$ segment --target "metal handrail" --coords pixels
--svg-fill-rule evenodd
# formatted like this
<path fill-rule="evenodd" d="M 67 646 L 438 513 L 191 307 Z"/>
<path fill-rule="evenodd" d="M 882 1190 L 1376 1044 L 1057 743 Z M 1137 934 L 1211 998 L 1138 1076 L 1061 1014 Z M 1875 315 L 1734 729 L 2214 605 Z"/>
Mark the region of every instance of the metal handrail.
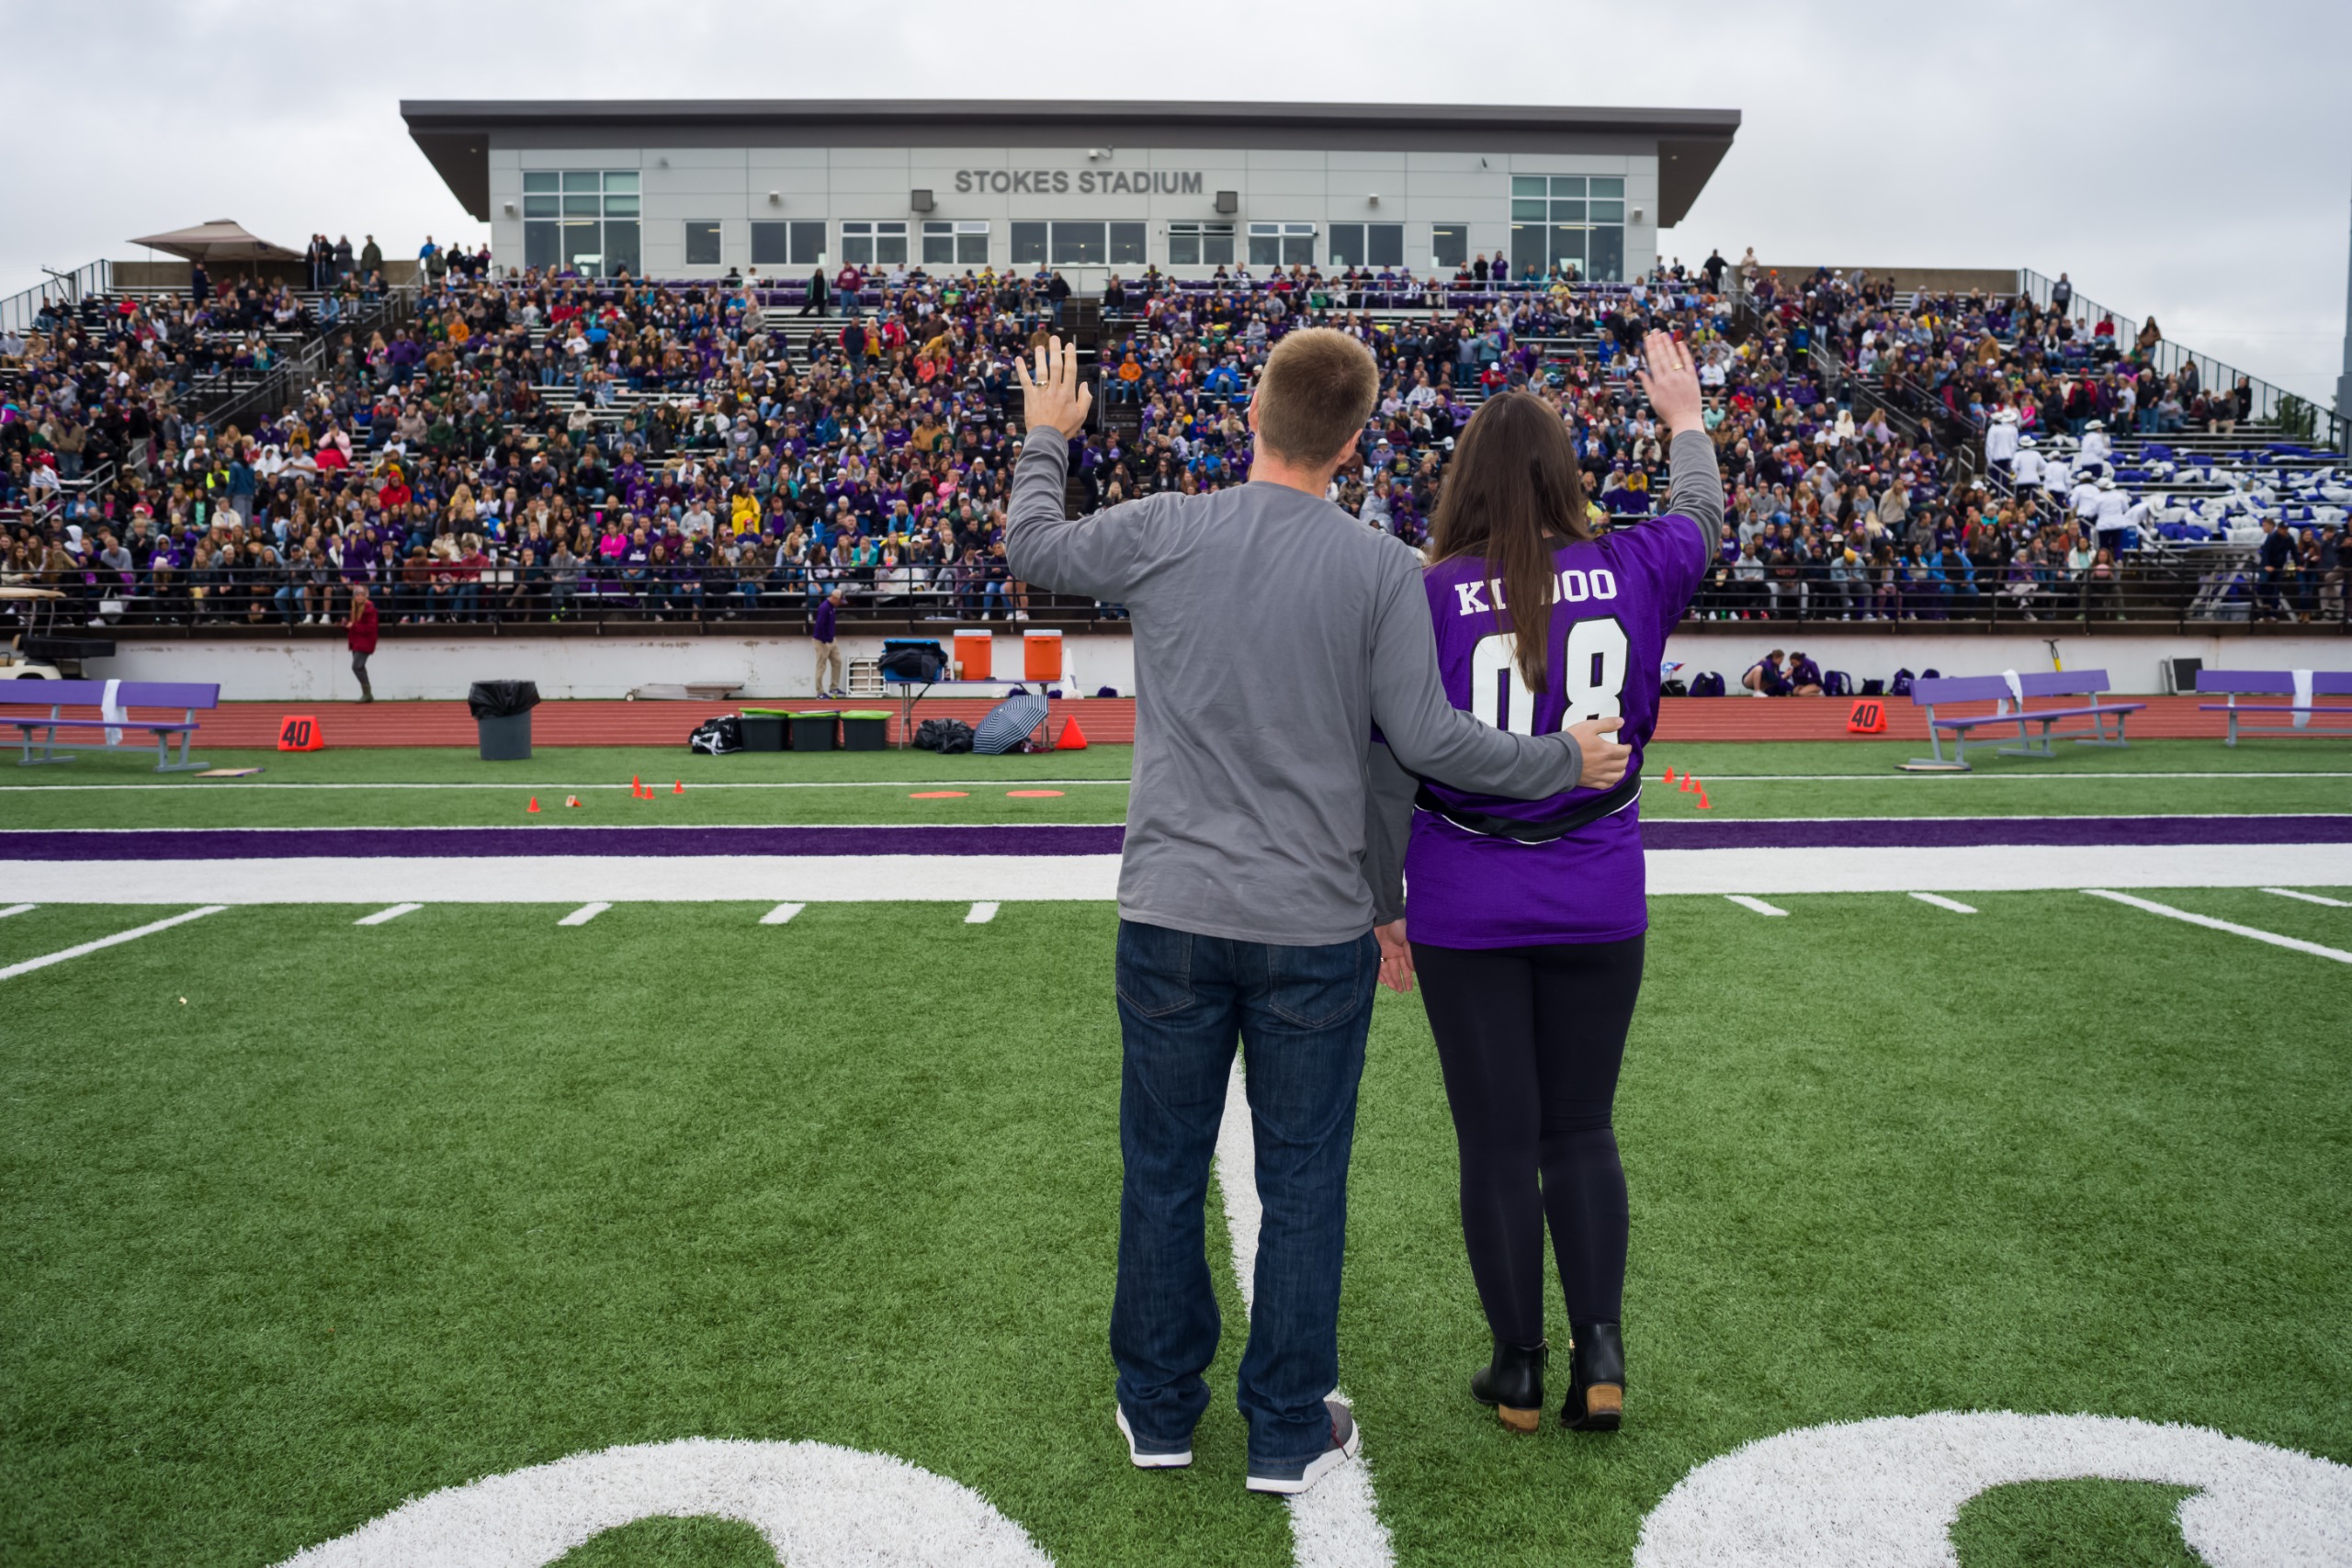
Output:
<path fill-rule="evenodd" d="M 0 330 L 28 331 L 44 305 L 58 299 L 76 307 L 85 296 L 109 292 L 112 264 L 101 259 L 64 273 L 49 270 L 51 280 L 0 299 Z"/>

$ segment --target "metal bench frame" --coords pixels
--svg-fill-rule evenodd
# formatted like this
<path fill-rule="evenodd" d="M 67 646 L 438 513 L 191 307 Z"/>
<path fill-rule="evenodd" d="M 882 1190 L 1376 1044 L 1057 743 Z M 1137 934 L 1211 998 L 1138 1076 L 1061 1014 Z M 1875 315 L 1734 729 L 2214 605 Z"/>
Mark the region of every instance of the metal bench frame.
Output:
<path fill-rule="evenodd" d="M 54 749 L 58 729 L 145 730 L 153 736 L 157 760 L 156 773 L 198 771 L 210 765 L 207 761 L 191 757 L 192 736 L 199 727 L 196 714 L 217 705 L 218 687 L 193 688 L 184 683 L 122 682 L 133 692 L 144 684 L 152 693 L 157 685 L 179 694 L 184 701 L 147 705 L 183 706 L 183 717 L 178 721 L 124 717 L 66 718 L 62 710 L 71 701 L 80 705 L 82 695 L 28 691 L 25 696 L 0 686 L 0 702 L 50 699 L 51 714 L 46 717 L 12 717 L 3 720 L 19 728 L 22 747 L 19 767 L 74 761 L 80 752 L 57 753 Z M 215 696 L 212 704 L 185 702 L 191 690 L 208 690 Z M 175 733 L 180 739 L 178 760 L 172 759 L 169 738 Z M 47 683 L 80 687 L 106 684 L 99 681 Z M 130 750 L 128 746 L 102 742 L 99 750 Z M 39 755 L 35 755 L 35 731 L 43 732 Z M 136 696 L 125 694 L 126 708 Z"/>
<path fill-rule="evenodd" d="M 2312 702 L 2298 703 L 2290 671 L 2199 671 L 2199 693 L 2224 695 L 2223 703 L 2200 703 L 2199 711 L 2220 711 L 2228 714 L 2225 745 L 2234 747 L 2242 735 L 2241 715 L 2269 714 L 2290 716 L 2285 723 L 2244 726 L 2243 733 L 2251 738 L 2352 737 L 2352 728 L 2309 727 L 2307 720 L 2314 716 L 2352 717 L 2352 706 L 2325 705 L 2321 699 L 2352 694 L 2352 674 L 2340 671 L 2313 671 Z M 2288 701 L 2239 704 L 2239 696 L 2286 697 Z"/>
<path fill-rule="evenodd" d="M 2105 671 L 2070 674 L 2055 673 L 2020 677 L 2019 686 L 2042 686 L 2044 691 L 1996 695 L 1993 714 L 1938 719 L 1933 701 L 1919 702 L 1915 687 L 1914 702 L 1926 708 L 1932 755 L 1928 759 L 1913 759 L 1901 766 L 1907 772 L 1968 772 L 1964 750 L 1974 729 L 1988 726 L 2016 725 L 2018 745 L 1997 748 L 1996 755 L 2055 761 L 2054 739 L 2066 739 L 2084 746 L 2127 747 L 2126 724 L 2129 714 L 2145 708 L 2143 702 L 2102 705 L 2098 699 L 2109 683 Z M 2036 695 L 2086 695 L 2086 705 L 2034 710 L 2026 707 L 2026 698 Z M 2092 730 L 2086 734 L 2052 735 L 2055 725 L 2067 719 L 2089 717 Z M 1956 743 L 1953 757 L 1946 759 L 1940 750 L 1941 735 L 1949 730 Z M 1947 700 L 1982 701 L 1986 694 L 1973 694 Z M 2040 737 L 2030 735 L 2028 725 L 2040 724 Z M 1976 677 L 1969 682 L 2001 681 L 2004 677 Z M 2048 690 L 2062 685 L 2073 690 Z M 2107 722 L 2113 719 L 2112 735 Z"/>

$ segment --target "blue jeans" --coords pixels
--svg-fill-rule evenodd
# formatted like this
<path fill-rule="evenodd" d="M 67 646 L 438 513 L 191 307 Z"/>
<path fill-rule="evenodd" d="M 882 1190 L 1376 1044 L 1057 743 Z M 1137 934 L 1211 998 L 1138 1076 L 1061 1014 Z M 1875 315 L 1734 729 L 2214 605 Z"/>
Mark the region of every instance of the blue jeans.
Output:
<path fill-rule="evenodd" d="M 1324 1401 L 1338 1382 L 1337 1322 L 1344 1247 L 1346 1182 L 1379 953 L 1372 934 L 1331 946 L 1284 946 L 1197 935 L 1123 920 L 1117 940 L 1116 981 L 1124 1045 L 1121 1131 L 1124 1168 L 1118 1269 L 1111 1330 L 1118 1401 L 1141 1440 L 1185 1443 L 1211 1398 L 1204 1377 L 1219 1342 L 1220 1318 L 1205 1256 L 1204 1201 L 1238 1040 L 1244 1052 L 1262 1213 L 1249 1341 L 1238 1371 L 1238 1397 L 1253 1463 L 1290 1464 L 1320 1454 L 1329 1438 Z"/>

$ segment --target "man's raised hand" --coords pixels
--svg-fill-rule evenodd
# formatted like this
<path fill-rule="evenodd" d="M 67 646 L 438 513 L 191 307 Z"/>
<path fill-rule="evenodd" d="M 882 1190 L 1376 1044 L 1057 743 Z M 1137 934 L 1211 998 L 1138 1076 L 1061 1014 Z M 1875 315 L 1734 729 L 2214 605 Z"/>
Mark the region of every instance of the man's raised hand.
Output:
<path fill-rule="evenodd" d="M 1050 425 L 1069 437 L 1075 437 L 1083 427 L 1092 402 L 1092 388 L 1080 383 L 1077 345 L 1065 346 L 1057 334 L 1035 351 L 1034 378 L 1026 361 L 1015 360 L 1016 374 L 1024 395 L 1023 421 L 1029 429 Z"/>
<path fill-rule="evenodd" d="M 1687 347 L 1665 332 L 1651 332 L 1644 341 L 1644 365 L 1637 375 L 1654 411 L 1673 433 L 1704 430 L 1702 397 L 1695 366 Z"/>

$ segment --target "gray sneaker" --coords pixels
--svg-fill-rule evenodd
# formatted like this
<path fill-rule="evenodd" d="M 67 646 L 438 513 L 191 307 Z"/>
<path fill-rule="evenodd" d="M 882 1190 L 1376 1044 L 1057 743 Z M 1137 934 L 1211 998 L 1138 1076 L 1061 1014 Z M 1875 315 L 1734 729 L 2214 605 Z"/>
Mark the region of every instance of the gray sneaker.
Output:
<path fill-rule="evenodd" d="M 1138 1469 L 1183 1468 L 1191 1466 L 1193 1456 L 1189 1443 L 1182 1446 L 1139 1440 L 1132 1429 L 1123 1407 L 1114 1405 L 1116 1425 L 1128 1446 L 1132 1464 Z"/>
<path fill-rule="evenodd" d="M 1329 1445 L 1317 1456 L 1286 1464 L 1273 1464 L 1251 1460 L 1246 1487 L 1252 1492 L 1293 1495 L 1306 1492 L 1332 1471 L 1354 1459 L 1361 1450 L 1361 1434 L 1349 1405 L 1335 1398 L 1327 1398 L 1324 1404 L 1331 1420 Z"/>

